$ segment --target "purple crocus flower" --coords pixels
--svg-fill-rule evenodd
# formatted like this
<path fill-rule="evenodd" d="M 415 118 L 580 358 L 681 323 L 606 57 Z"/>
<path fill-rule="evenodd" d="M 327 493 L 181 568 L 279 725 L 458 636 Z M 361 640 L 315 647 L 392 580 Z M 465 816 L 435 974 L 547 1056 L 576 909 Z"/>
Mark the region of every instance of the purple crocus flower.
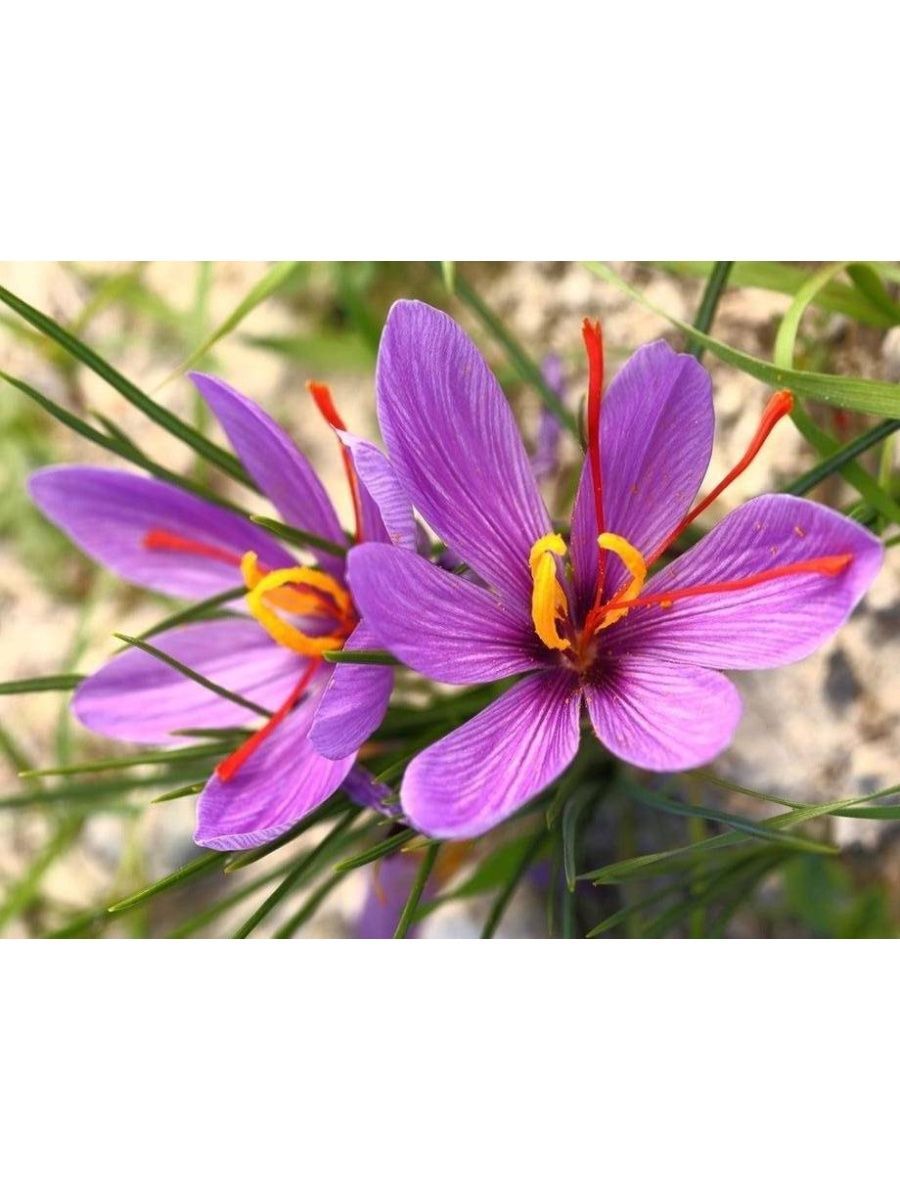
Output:
<path fill-rule="evenodd" d="M 345 556 L 316 550 L 317 566 L 302 566 L 271 535 L 242 517 L 157 480 L 115 470 L 82 466 L 59 466 L 37 471 L 28 484 L 36 505 L 86 553 L 127 580 L 173 596 L 201 599 L 245 583 L 253 622 L 232 619 L 200 621 L 152 637 L 152 645 L 221 686 L 274 713 L 265 725 L 217 768 L 199 798 L 195 841 L 209 848 L 227 850 L 255 847 L 279 836 L 341 786 L 353 766 L 359 746 L 382 721 L 392 687 L 391 667 L 326 663 L 321 655 L 335 649 L 363 650 L 374 646 L 365 624 L 360 622 L 347 584 Z M 130 649 L 113 659 L 78 687 L 72 706 L 80 721 L 95 732 L 130 742 L 160 744 L 183 742 L 177 731 L 244 724 L 248 710 L 217 695 L 140 649 Z M 217 378 L 196 374 L 191 377 L 215 415 L 247 471 L 287 522 L 341 546 L 348 542 L 321 481 L 287 434 L 257 405 Z M 412 511 L 387 460 L 372 444 L 346 433 L 323 386 L 309 385 L 316 402 L 341 439 L 353 491 L 358 538 L 414 548 L 417 534 Z"/>
<path fill-rule="evenodd" d="M 378 642 L 416 670 L 447 684 L 471 684 L 524 676 L 473 719 L 419 754 L 406 769 L 400 801 L 412 825 L 434 837 L 462 838 L 480 834 L 517 810 L 563 772 L 578 750 L 582 704 L 600 741 L 621 760 L 655 771 L 682 771 L 710 760 L 729 743 L 740 716 L 740 696 L 721 670 L 773 667 L 805 657 L 840 627 L 875 575 L 883 558 L 879 541 L 859 525 L 816 503 L 786 495 L 764 495 L 738 507 L 696 545 L 650 578 L 647 571 L 684 529 L 752 459 L 792 400 L 785 392 L 772 397 L 748 454 L 705 500 L 690 508 L 708 466 L 715 427 L 710 378 L 699 362 L 659 341 L 639 349 L 620 370 L 602 403 L 602 343 L 598 326 L 584 323 L 589 360 L 588 451 L 572 519 L 570 545 L 554 532 L 509 408 L 491 371 L 470 339 L 448 316 L 419 302 L 395 304 L 382 337 L 378 365 L 378 406 L 383 436 L 401 487 L 436 533 L 478 575 L 484 586 L 439 570 L 407 550 L 370 544 L 351 551 L 349 571 L 355 598 Z"/>

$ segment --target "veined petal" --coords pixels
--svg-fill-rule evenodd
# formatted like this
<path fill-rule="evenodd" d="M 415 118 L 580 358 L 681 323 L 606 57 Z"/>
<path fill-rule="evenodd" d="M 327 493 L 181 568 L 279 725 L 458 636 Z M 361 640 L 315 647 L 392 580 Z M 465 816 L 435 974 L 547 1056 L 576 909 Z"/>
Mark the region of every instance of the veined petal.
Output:
<path fill-rule="evenodd" d="M 744 589 L 681 599 L 663 610 L 658 606 L 635 608 L 602 638 L 603 649 L 614 655 L 636 648 L 676 662 L 726 669 L 756 669 L 792 663 L 814 651 L 842 625 L 879 570 L 883 557 L 881 542 L 859 524 L 817 503 L 784 494 L 758 497 L 738 507 L 697 544 L 652 578 L 641 594 L 641 599 L 682 588 L 737 580 L 775 568 L 823 557 L 851 555 L 851 562 L 837 574 L 795 574 Z"/>
<path fill-rule="evenodd" d="M 529 670 L 546 662 L 530 621 L 508 607 L 493 593 L 434 565 L 408 550 L 372 544 L 355 547 L 349 555 L 349 578 L 357 607 L 366 619 L 374 642 L 429 678 L 452 684 L 486 682 Z"/>
<path fill-rule="evenodd" d="M 600 681 L 585 686 L 585 699 L 592 724 L 600 741 L 619 759 L 653 771 L 682 771 L 708 762 L 729 744 L 741 715 L 741 701 L 735 686 L 725 677 L 711 670 L 668 663 L 648 654 L 633 654 L 614 662 Z"/>
<path fill-rule="evenodd" d="M 401 790 L 401 805 L 413 825 L 428 836 L 458 839 L 477 836 L 500 823 L 548 786 L 568 766 L 578 749 L 580 696 L 573 674 L 564 670 L 541 670 L 521 680 L 479 714 L 417 756 L 407 768 Z"/>
<path fill-rule="evenodd" d="M 355 752 L 380 725 L 388 706 L 393 685 L 394 670 L 389 666 L 337 663 L 317 708 L 310 732 L 310 739 L 318 751 L 330 758 L 337 759 Z M 363 620 L 347 640 L 344 648 L 349 651 L 382 648 Z"/>
<path fill-rule="evenodd" d="M 637 350 L 618 372 L 601 404 L 601 446 L 604 513 L 607 530 L 626 539 L 647 557 L 687 513 L 708 468 L 713 442 L 714 416 L 710 376 L 693 356 L 675 353 L 664 341 L 656 341 Z M 578 609 L 582 615 L 590 605 L 597 579 L 598 565 L 597 528 L 589 462 L 586 458 L 573 513 L 570 549 L 572 554 Z M 627 573 L 619 560 L 607 556 L 605 596 L 609 599 L 628 579 Z"/>
<path fill-rule="evenodd" d="M 46 517 L 60 527 L 85 553 L 129 581 L 178 597 L 201 598 L 241 585 L 239 559 L 248 550 L 254 551 L 271 569 L 295 565 L 291 556 L 269 535 L 240 516 L 160 481 L 108 468 L 66 465 L 44 468 L 31 475 L 28 485 L 31 497 Z M 176 550 L 146 548 L 144 540 L 152 530 L 161 530 L 223 551 L 237 559 L 235 566 L 208 556 Z"/>
<path fill-rule="evenodd" d="M 192 373 L 190 377 L 212 410 L 249 474 L 277 508 L 286 523 L 343 545 L 346 539 L 331 501 L 309 462 L 285 431 L 257 404 L 220 379 L 200 373 Z M 342 559 L 316 549 L 314 554 L 318 561 L 340 576 L 344 573 Z"/>
<path fill-rule="evenodd" d="M 492 372 L 471 340 L 449 316 L 420 302 L 400 301 L 392 307 L 382 336 L 377 371 L 379 421 L 392 464 L 407 495 L 429 525 L 481 578 L 493 585 L 510 604 L 527 613 L 530 605 L 531 583 L 528 561 L 530 547 L 552 528 L 511 411 Z"/>
<path fill-rule="evenodd" d="M 240 726 L 258 720 L 251 711 L 213 693 L 142 650 L 133 647 L 113 658 L 78 687 L 73 698 L 73 711 L 81 723 L 93 731 L 122 741 L 157 744 L 185 741 L 172 735 L 177 729 Z M 221 686 L 265 708 L 275 709 L 283 699 L 303 664 L 298 656 L 275 644 L 256 623 L 237 619 L 225 619 L 188 625 L 151 638 L 149 643 Z"/>
<path fill-rule="evenodd" d="M 417 544 L 417 529 L 412 507 L 400 484 L 395 471 L 386 457 L 373 443 L 342 430 L 335 430 L 336 435 L 351 454 L 356 472 L 362 487 L 364 537 L 366 541 L 386 541 L 414 551 Z M 374 522 L 372 516 L 378 517 Z"/>
<path fill-rule="evenodd" d="M 337 790 L 353 766 L 355 754 L 336 761 L 324 757 L 315 750 L 308 736 L 315 709 L 316 695 L 312 694 L 287 717 L 255 751 L 231 780 L 224 782 L 213 774 L 198 799 L 196 844 L 217 850 L 243 850 L 268 843 L 287 831 Z"/>

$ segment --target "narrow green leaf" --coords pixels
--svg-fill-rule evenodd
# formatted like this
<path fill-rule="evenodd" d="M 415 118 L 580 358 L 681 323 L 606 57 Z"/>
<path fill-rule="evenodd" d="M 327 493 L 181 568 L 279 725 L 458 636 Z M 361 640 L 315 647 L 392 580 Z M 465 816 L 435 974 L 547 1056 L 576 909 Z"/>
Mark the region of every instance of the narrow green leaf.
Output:
<path fill-rule="evenodd" d="M 415 830 L 406 829 L 382 841 L 365 851 L 353 857 L 340 862 L 333 868 L 335 872 L 342 874 L 346 873 L 373 862 L 377 861 L 399 849 L 418 835 Z"/>
<path fill-rule="evenodd" d="M 336 796 L 308 814 L 283 835 L 265 845 L 233 854 L 224 868 L 227 875 L 243 869 L 282 848 L 316 825 L 330 819 L 338 817 L 351 809 L 351 802 L 340 796 Z"/>
<path fill-rule="evenodd" d="M 546 844 L 548 835 L 543 826 L 526 844 L 519 861 L 506 883 L 499 893 L 493 904 L 481 933 L 482 940 L 492 938 L 502 919 L 509 904 L 528 870 Z"/>
<path fill-rule="evenodd" d="M 222 866 L 224 856 L 216 851 L 197 856 L 185 865 L 158 881 L 136 893 L 109 906 L 107 911 L 112 914 L 120 913 L 137 907 L 168 890 L 177 887 L 192 878 L 210 871 L 217 865 Z"/>
<path fill-rule="evenodd" d="M 305 900 L 300 909 L 274 932 L 273 939 L 285 939 L 292 938 L 297 931 L 310 920 L 330 892 L 343 882 L 343 875 L 332 875 L 324 880 Z"/>
<path fill-rule="evenodd" d="M 617 287 L 637 302 L 688 335 L 723 361 L 777 389 L 788 389 L 800 395 L 807 395 L 828 404 L 889 417 L 900 417 L 900 385 L 881 381 L 780 368 L 724 344 L 667 313 L 630 285 L 606 264 L 595 262 L 587 264 L 588 268 L 607 282 Z"/>
<path fill-rule="evenodd" d="M 163 632 L 206 617 L 216 612 L 221 607 L 245 596 L 247 591 L 243 585 L 217 594 L 182 609 L 161 620 L 142 632 L 135 640 L 143 642 Z"/>
<path fill-rule="evenodd" d="M 595 793 L 585 789 L 570 797 L 563 809 L 561 827 L 564 872 L 568 891 L 574 893 L 576 882 L 576 838 L 578 826 L 588 804 L 596 798 Z"/>
<path fill-rule="evenodd" d="M 217 918 L 245 899 L 285 874 L 289 866 L 283 863 L 268 872 L 250 881 L 242 887 L 234 889 L 222 899 L 190 917 L 166 935 L 171 939 L 184 939 L 210 924 Z"/>
<path fill-rule="evenodd" d="M 733 264 L 729 279 L 730 287 L 754 287 L 793 296 L 809 277 L 809 270 L 789 263 L 769 262 L 739 262 Z M 872 303 L 856 289 L 840 283 L 831 283 L 816 296 L 816 305 L 825 311 L 840 313 L 870 325 L 884 328 L 893 323 L 880 308 Z M 660 261 L 649 264 L 680 276 L 707 279 L 716 264 L 711 261 Z"/>
<path fill-rule="evenodd" d="M 9 695 L 53 691 L 70 691 L 79 685 L 86 676 L 78 674 L 61 674 L 58 675 L 0 682 L 0 695 Z"/>
<path fill-rule="evenodd" d="M 705 287 L 694 323 L 694 327 L 704 333 L 708 333 L 727 282 L 733 263 L 728 261 L 714 262 Z M 690 339 L 685 349 L 699 361 L 703 359 L 703 347 L 697 342 Z"/>
<path fill-rule="evenodd" d="M 847 465 L 853 463 L 860 455 L 900 430 L 900 419 L 885 420 L 857 437 L 829 455 L 814 467 L 781 489 L 785 493 L 800 496 L 806 495 L 824 480 Z M 900 522 L 900 506 L 897 506 L 897 512 L 893 519 Z"/>
<path fill-rule="evenodd" d="M 476 315 L 483 326 L 503 348 L 520 377 L 537 391 L 546 406 L 575 437 L 579 437 L 578 425 L 575 418 L 562 403 L 554 391 L 547 383 L 539 367 L 525 351 L 505 325 L 457 271 L 455 282 L 455 295 Z"/>
<path fill-rule="evenodd" d="M 205 788 L 207 781 L 205 780 L 192 782 L 167 792 L 153 799 L 151 803 L 156 804 L 165 802 L 176 799 L 199 794 Z"/>
<path fill-rule="evenodd" d="M 29 770 L 20 775 L 25 779 L 102 772 L 130 767 L 164 763 L 187 762 L 214 757 L 218 751 L 213 747 L 207 746 L 202 748 L 189 747 L 165 751 L 147 751 L 138 755 L 93 760 L 89 762 Z"/>
<path fill-rule="evenodd" d="M 327 651 L 322 655 L 327 662 L 338 663 L 363 664 L 394 666 L 401 665 L 396 657 L 385 651 L 341 651 Z"/>
<path fill-rule="evenodd" d="M 294 890 L 317 862 L 324 857 L 349 826 L 360 816 L 360 809 L 352 809 L 344 815 L 315 848 L 305 855 L 291 868 L 286 876 L 262 904 L 240 927 L 233 936 L 237 939 L 246 939 L 261 922 L 290 892 Z"/>
<path fill-rule="evenodd" d="M 215 444 L 185 422 L 154 401 L 122 375 L 101 357 L 51 318 L 5 288 L 0 287 L 0 300 L 71 355 L 108 383 L 131 404 L 175 437 L 190 446 L 199 455 L 239 482 L 256 490 L 255 485 L 246 474 L 236 457 Z"/>
<path fill-rule="evenodd" d="M 725 811 L 699 805 L 685 804 L 661 793 L 654 792 L 630 780 L 625 783 L 628 793 L 641 803 L 649 807 L 675 815 L 701 818 L 714 821 L 759 839 L 776 842 L 787 848 L 806 852 L 832 854 L 837 852 L 836 847 L 787 834 L 771 826 Z"/>
<path fill-rule="evenodd" d="M 114 637 L 123 642 L 146 653 L 164 663 L 209 691 L 266 719 L 272 716 L 271 711 L 245 698 L 214 682 L 150 643 L 141 639 L 114 632 Z"/>
<path fill-rule="evenodd" d="M 346 556 L 348 548 L 305 530 L 297 529 L 272 518 L 251 514 L 250 519 L 253 523 L 267 530 L 286 542 L 297 546 L 317 548 L 336 556 Z"/>
<path fill-rule="evenodd" d="M 423 893 L 441 847 L 439 842 L 434 842 L 427 847 L 393 935 L 394 939 L 405 939 L 414 918 Z"/>
<path fill-rule="evenodd" d="M 174 379 L 183 375 L 204 358 L 221 339 L 238 327 L 253 310 L 292 281 L 303 268 L 305 264 L 292 261 L 275 263 L 252 288 L 226 319 L 167 376 L 159 386 L 163 387 Z"/>

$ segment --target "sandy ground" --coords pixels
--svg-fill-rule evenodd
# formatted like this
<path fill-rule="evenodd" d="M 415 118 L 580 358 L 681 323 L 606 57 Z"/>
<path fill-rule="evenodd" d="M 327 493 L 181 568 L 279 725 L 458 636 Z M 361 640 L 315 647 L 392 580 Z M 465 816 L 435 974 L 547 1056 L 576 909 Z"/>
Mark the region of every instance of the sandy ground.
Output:
<path fill-rule="evenodd" d="M 734 743 L 713 769 L 742 783 L 809 801 L 871 791 L 899 780 L 900 744 L 897 631 L 900 626 L 900 573 L 893 558 L 855 616 L 826 649 L 790 669 L 736 676 L 746 711 Z M 155 601 L 104 579 L 94 586 L 90 611 L 47 584 L 46 572 L 61 572 L 68 583 L 83 570 L 75 555 L 63 564 L 24 564 L 15 536 L 0 548 L 0 679 L 75 669 L 89 671 L 109 656 L 111 629 L 137 632 L 161 613 Z M 579 328 L 583 315 L 598 315 L 603 322 L 611 369 L 640 343 L 664 335 L 674 341 L 670 327 L 579 266 L 564 264 L 514 264 L 473 272 L 486 296 L 536 357 L 555 350 L 570 363 L 570 403 L 576 408 L 582 387 Z M 46 895 L 61 905 L 88 905 L 106 896 L 111 880 L 132 878 L 120 863 L 136 861 L 148 879 L 170 869 L 191 853 L 192 801 L 183 800 L 144 812 L 130 823 L 102 813 L 90 819 L 71 852 L 54 864 L 43 882 Z M 349 523 L 351 510 L 332 437 L 309 408 L 300 370 L 231 336 L 218 346 L 216 370 L 281 418 L 316 464 Z M 113 359 L 122 371 L 186 418 L 192 414 L 192 389 L 184 380 L 157 386 L 178 360 L 123 323 L 120 311 L 111 308 L 88 327 L 84 337 L 117 347 Z M 716 482 L 745 449 L 767 394 L 765 386 L 711 360 L 719 433 L 708 480 Z M 900 374 L 900 344 L 895 336 L 856 328 L 836 318 L 821 322 L 820 337 L 827 343 L 833 368 L 882 378 Z M 767 292 L 745 289 L 723 299 L 715 329 L 724 342 L 767 357 L 775 325 L 788 300 Z M 812 464 L 812 459 L 796 431 L 786 421 L 752 467 L 718 504 L 717 516 Z M 69 273 L 56 264 L 3 264 L 1 282 L 64 322 L 77 316 L 85 300 Z M 53 731 L 62 698 L 55 695 L 0 699 L 0 719 L 35 764 L 54 762 Z M 185 464 L 184 451 L 94 377 L 80 368 L 73 383 L 85 409 L 98 408 L 175 467 Z M 0 879 L 14 880 L 47 836 L 43 818 L 0 815 Z M 349 426 L 366 435 L 376 436 L 371 373 L 341 372 L 328 379 Z M 689 320 L 699 299 L 699 284 L 647 276 L 632 264 L 622 268 L 661 308 Z M 260 275 L 264 264 L 217 264 L 211 295 L 211 323 L 223 319 Z M 365 883 L 361 875 L 337 891 L 307 931 L 312 937 L 346 934 L 362 902 Z M 5 369 L 49 390 L 58 385 L 43 360 L 0 328 L 0 355 Z M 149 281 L 175 305 L 189 305 L 195 274 L 194 265 L 158 263 L 149 268 Z M 248 318 L 241 333 L 296 334 L 298 318 L 279 303 L 269 303 Z M 47 450 L 51 461 L 109 461 L 107 455 L 56 427 Z M 450 907 L 435 918 L 431 933 L 450 936 L 474 932 L 484 905 Z M 513 936 L 541 931 L 542 914 L 527 895 L 511 911 L 503 932 Z M 882 837 L 882 824 L 842 821 L 834 832 L 845 842 Z M 899 873 L 888 841 L 872 869 L 890 878 Z M 526 433 L 536 426 L 537 402 L 524 396 L 519 410 Z M 464 314 L 463 320 L 496 363 L 496 350 Z M 6 766 L 0 766 L 4 795 L 21 787 Z M 68 660 L 69 649 L 79 632 L 85 644 L 77 665 Z M 845 494 L 834 483 L 816 497 L 837 504 Z M 240 921 L 240 909 L 228 915 L 228 929 Z M 98 738 L 79 742 L 97 753 Z M 29 926 L 19 924 L 8 931 L 27 935 Z"/>

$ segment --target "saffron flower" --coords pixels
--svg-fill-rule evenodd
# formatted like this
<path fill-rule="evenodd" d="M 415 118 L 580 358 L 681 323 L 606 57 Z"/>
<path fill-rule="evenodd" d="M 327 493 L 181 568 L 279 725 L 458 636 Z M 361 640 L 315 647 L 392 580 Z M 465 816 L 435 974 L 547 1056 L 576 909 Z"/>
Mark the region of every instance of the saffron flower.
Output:
<path fill-rule="evenodd" d="M 584 322 L 589 368 L 587 416 L 588 450 L 573 513 L 569 546 L 551 524 L 512 415 L 496 380 L 473 343 L 449 316 L 418 302 L 398 302 L 392 309 L 382 338 L 378 364 L 378 408 L 385 444 L 402 488 L 422 517 L 483 583 L 441 571 L 402 547 L 364 545 L 351 550 L 349 570 L 355 600 L 378 642 L 415 670 L 446 684 L 475 684 L 523 675 L 481 713 L 419 754 L 406 769 L 400 800 L 410 823 L 432 837 L 460 838 L 478 835 L 512 814 L 562 773 L 578 751 L 582 705 L 599 740 L 618 758 L 653 771 L 681 771 L 713 759 L 731 740 L 741 709 L 738 691 L 720 671 L 775 667 L 808 656 L 841 626 L 881 566 L 882 546 L 864 527 L 818 504 L 788 495 L 763 495 L 736 508 L 697 544 L 651 576 L 649 572 L 693 520 L 747 467 L 793 401 L 787 392 L 771 397 L 747 454 L 703 501 L 693 503 L 710 461 L 714 430 L 711 380 L 699 362 L 659 341 L 637 350 L 619 372 L 602 401 L 603 351 L 599 325 Z"/>
<path fill-rule="evenodd" d="M 288 523 L 332 544 L 336 550 L 316 550 L 316 566 L 302 565 L 272 536 L 240 515 L 157 480 L 117 470 L 83 466 L 56 466 L 36 472 L 29 481 L 30 494 L 40 509 L 87 554 L 129 581 L 175 597 L 206 599 L 243 584 L 252 621 L 229 619 L 198 621 L 151 638 L 153 647 L 246 701 L 261 715 L 271 712 L 264 725 L 218 766 L 199 797 L 195 841 L 218 851 L 249 848 L 276 839 L 345 783 L 351 794 L 367 792 L 364 772 L 353 766 L 359 746 L 383 720 L 394 676 L 390 666 L 326 663 L 322 654 L 336 649 L 364 650 L 373 646 L 364 623 L 360 623 L 347 582 L 345 556 L 335 551 L 349 544 L 328 495 L 308 462 L 285 432 L 257 405 L 217 378 L 196 373 L 190 376 L 217 418 L 248 473 Z M 75 714 L 90 730 L 129 742 L 159 744 L 183 743 L 179 730 L 244 725 L 248 709 L 213 692 L 137 647 L 117 656 L 79 686 L 72 701 Z M 385 457 L 371 444 L 346 432 L 324 385 L 309 384 L 314 400 L 340 439 L 354 501 L 356 539 L 416 545 L 414 516 Z"/>

